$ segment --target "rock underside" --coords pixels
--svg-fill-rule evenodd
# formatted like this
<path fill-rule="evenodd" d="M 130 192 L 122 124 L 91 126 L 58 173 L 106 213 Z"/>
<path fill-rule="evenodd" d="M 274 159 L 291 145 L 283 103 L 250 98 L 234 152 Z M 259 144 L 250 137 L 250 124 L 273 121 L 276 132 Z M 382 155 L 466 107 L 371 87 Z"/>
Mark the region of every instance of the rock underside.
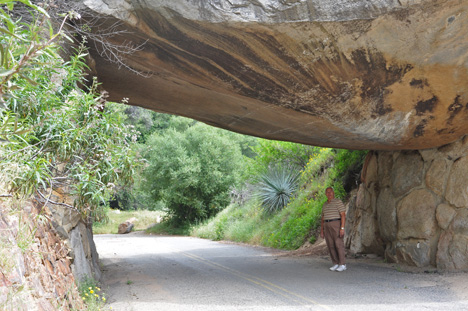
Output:
<path fill-rule="evenodd" d="M 468 3 L 457 0 L 406 1 L 380 0 L 362 1 L 294 0 L 283 1 L 275 0 L 200 0 L 196 1 L 168 0 L 149 1 L 123 0 L 82 0 L 98 17 L 99 22 L 89 23 L 95 34 L 104 33 L 111 27 L 122 32 L 105 39 L 112 44 L 140 48 L 129 54 L 90 40 L 95 72 L 112 99 L 118 101 L 129 97 L 129 103 L 159 111 L 185 116 L 237 132 L 268 138 L 324 146 L 354 149 L 393 150 L 433 148 L 452 142 L 468 133 Z"/>

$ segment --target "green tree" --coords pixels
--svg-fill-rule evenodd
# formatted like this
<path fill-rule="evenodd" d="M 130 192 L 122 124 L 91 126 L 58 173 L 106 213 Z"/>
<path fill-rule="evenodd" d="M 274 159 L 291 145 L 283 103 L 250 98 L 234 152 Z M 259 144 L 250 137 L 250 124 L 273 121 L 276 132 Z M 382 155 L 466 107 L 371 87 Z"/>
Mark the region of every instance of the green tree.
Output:
<path fill-rule="evenodd" d="M 146 189 L 154 200 L 164 202 L 171 220 L 178 224 L 191 223 L 211 217 L 226 206 L 229 202 L 229 190 L 238 183 L 240 173 L 243 163 L 243 156 L 235 134 L 186 119 L 179 119 L 176 128 L 172 127 L 161 134 L 155 133 L 149 138 L 145 156 L 149 163 L 144 173 Z"/>
<path fill-rule="evenodd" d="M 258 139 L 258 143 L 252 147 L 252 149 L 255 155 L 249 162 L 246 172 L 246 178 L 251 180 L 257 182 L 261 176 L 268 172 L 272 167 L 283 166 L 291 168 L 295 167 L 300 169 L 306 166 L 310 158 L 314 157 L 319 152 L 319 148 L 312 146 L 289 142 L 268 140 L 264 139 Z"/>
<path fill-rule="evenodd" d="M 138 143 L 144 144 L 150 135 L 155 132 L 162 132 L 169 128 L 174 121 L 175 116 L 167 114 L 159 113 L 143 108 L 136 106 L 123 106 L 122 111 L 126 116 L 126 123 L 132 125 L 141 134 L 138 138 Z"/>

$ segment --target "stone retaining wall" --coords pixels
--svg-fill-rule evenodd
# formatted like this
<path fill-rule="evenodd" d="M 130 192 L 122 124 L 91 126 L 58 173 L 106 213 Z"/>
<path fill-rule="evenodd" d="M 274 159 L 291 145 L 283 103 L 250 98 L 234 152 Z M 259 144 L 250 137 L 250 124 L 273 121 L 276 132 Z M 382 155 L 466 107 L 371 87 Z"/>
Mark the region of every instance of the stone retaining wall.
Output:
<path fill-rule="evenodd" d="M 384 256 L 388 261 L 421 267 L 434 266 L 442 270 L 468 270 L 468 135 L 454 143 L 438 148 L 416 151 L 402 151 L 392 152 L 378 151 L 368 153 L 362 174 L 363 180 L 356 196 L 349 204 L 346 230 L 346 244 L 352 253 L 374 253 Z"/>
<path fill-rule="evenodd" d="M 92 278 L 98 281 L 101 277 L 101 273 L 98 262 L 99 258 L 93 238 L 93 235 L 91 225 L 84 222 L 80 214 L 70 208 L 58 205 L 52 205 L 48 208 L 53 216 L 52 224 L 54 228 L 58 233 L 64 242 L 70 248 L 70 255 L 73 259 L 73 262 L 71 266 L 74 276 L 80 281 L 86 278 Z"/>
<path fill-rule="evenodd" d="M 72 271 L 74 258 L 70 256 L 70 249 L 50 223 L 52 216 L 47 210 L 40 211 L 30 203 L 18 204 L 17 210 L 12 210 L 9 204 L 0 203 L 0 310 L 26 310 L 30 311 L 37 310 L 51 311 L 56 310 L 82 310 L 84 307 L 75 283 L 75 277 Z"/>
<path fill-rule="evenodd" d="M 75 280 L 82 281 L 88 278 L 92 278 L 98 281 L 101 277 L 101 273 L 98 263 L 98 255 L 93 239 L 92 229 L 83 219 L 78 212 L 64 205 L 52 204 L 41 198 L 33 202 L 15 202 L 11 199 L 0 203 L 0 310 L 80 310 L 84 308 Z M 49 199 L 55 202 L 71 205 L 72 198 L 62 189 L 56 189 Z"/>

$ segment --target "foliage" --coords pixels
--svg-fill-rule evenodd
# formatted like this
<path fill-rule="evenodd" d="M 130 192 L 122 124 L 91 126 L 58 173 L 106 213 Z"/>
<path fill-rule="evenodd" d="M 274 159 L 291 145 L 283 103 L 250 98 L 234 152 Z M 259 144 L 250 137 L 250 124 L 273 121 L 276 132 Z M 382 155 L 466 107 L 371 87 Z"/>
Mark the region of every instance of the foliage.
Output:
<path fill-rule="evenodd" d="M 147 140 L 150 135 L 155 132 L 162 132 L 170 127 L 174 123 L 173 121 L 176 117 L 168 114 L 158 113 L 150 110 L 135 106 L 121 106 L 121 113 L 126 116 L 126 123 L 132 125 L 140 134 L 138 138 L 138 143 L 144 144 Z"/>
<path fill-rule="evenodd" d="M 137 155 L 131 149 L 132 139 L 136 134 L 122 123 L 118 116 L 108 112 L 115 104 L 105 102 L 105 94 L 99 94 L 97 81 L 91 81 L 88 89 L 84 92 L 77 86 L 82 85 L 85 66 L 83 59 L 87 55 L 83 44 L 67 63 L 58 56 L 60 48 L 55 42 L 61 35 L 61 28 L 55 33 L 45 10 L 25 0 L 21 2 L 35 9 L 31 11 L 31 22 L 24 22 L 10 13 L 16 3 L 12 1 L 0 1 L 0 4 L 8 2 L 7 7 L 0 11 L 1 24 L 2 60 L 0 110 L 0 117 L 2 124 L 0 136 L 3 141 L 0 147 L 0 169 L 3 179 L 9 181 L 10 191 L 25 197 L 36 193 L 46 202 L 54 203 L 49 198 L 50 189 L 60 187 L 70 189 L 70 193 L 76 198 L 73 206 L 68 207 L 77 209 L 85 216 L 96 216 L 107 200 L 115 183 L 131 184 Z M 63 21 L 76 15 L 70 13 Z"/>
<path fill-rule="evenodd" d="M 14 250 L 14 246 L 11 240 L 7 238 L 8 237 L 4 235 L 0 235 L 0 268 L 2 272 L 3 273 L 8 275 L 15 268 L 15 264 L 16 264 L 13 256 L 11 256 Z M 4 212 L 3 210 L 2 213 Z"/>
<path fill-rule="evenodd" d="M 326 148 L 317 148 L 318 151 L 317 154 L 311 157 L 301 172 L 300 181 L 301 184 L 305 184 L 311 181 L 315 180 L 323 173 L 326 168 L 330 167 L 334 157 L 335 152 L 334 149 Z"/>
<path fill-rule="evenodd" d="M 191 229 L 191 225 L 188 223 L 176 223 L 170 219 L 165 218 L 165 221 L 162 222 L 154 225 L 149 228 L 148 228 L 144 231 L 148 234 L 155 234 L 162 235 L 160 234 L 169 235 L 183 235 L 181 236 L 189 235 Z"/>
<path fill-rule="evenodd" d="M 249 164 L 246 170 L 246 178 L 257 182 L 258 177 L 268 171 L 270 167 L 275 166 L 303 167 L 311 157 L 313 157 L 317 154 L 319 149 L 316 147 L 304 145 L 296 143 L 262 139 L 258 139 L 258 143 L 252 147 L 255 157 L 249 161 Z"/>
<path fill-rule="evenodd" d="M 261 203 L 257 198 L 253 198 L 244 204 L 232 204 L 216 217 L 193 228 L 191 233 L 196 236 L 213 239 L 226 239 L 284 249 L 295 249 L 301 246 L 306 241 L 314 242 L 319 230 L 321 212 L 323 204 L 326 200 L 325 189 L 330 186 L 334 186 L 336 197 L 346 199 L 345 182 L 352 176 L 350 184 L 355 184 L 355 180 L 359 177 L 355 172 L 360 171 L 366 152 L 361 151 L 340 150 L 316 147 L 314 154 L 303 169 L 299 178 L 299 186 L 294 195 L 287 206 L 275 213 L 267 214 L 258 212 L 262 210 Z"/>
<path fill-rule="evenodd" d="M 271 168 L 268 172 L 261 175 L 259 183 L 257 185 L 258 193 L 265 211 L 268 213 L 274 213 L 284 208 L 288 204 L 296 189 L 299 175 L 298 173 L 294 168 L 282 166 L 276 166 Z"/>
<path fill-rule="evenodd" d="M 316 229 L 319 223 L 324 194 L 315 199 L 309 199 L 306 192 L 302 192 L 295 200 L 291 202 L 288 208 L 273 216 L 271 220 L 265 227 L 265 233 L 262 238 L 262 244 L 266 246 L 284 249 L 296 249 L 304 243 L 312 232 Z"/>
<path fill-rule="evenodd" d="M 360 175 L 362 168 L 363 163 L 368 151 L 364 150 L 359 150 L 353 151 L 351 150 L 341 149 L 337 151 L 334 161 L 335 164 L 333 168 L 331 168 L 331 178 L 336 180 L 335 185 L 339 184 L 337 188 L 343 188 L 343 193 L 339 193 L 339 197 L 344 198 L 351 189 L 356 188 L 360 180 Z M 337 191 L 335 188 L 335 192 Z"/>
<path fill-rule="evenodd" d="M 345 199 L 347 195 L 343 182 L 349 171 L 359 167 L 359 172 L 362 165 L 366 151 L 362 151 L 340 150 L 321 148 L 321 152 L 314 158 L 309 161 L 308 165 L 304 169 L 301 177 L 302 185 L 300 191 L 285 210 L 273 217 L 271 221 L 265 229 L 265 235 L 263 236 L 262 243 L 267 246 L 286 249 L 295 249 L 299 247 L 309 238 L 316 239 L 312 236 L 316 231 L 320 224 L 321 210 L 326 198 L 324 194 L 326 188 L 330 186 L 334 187 L 337 198 Z M 310 173 L 313 178 L 307 179 L 304 177 Z"/>
<path fill-rule="evenodd" d="M 235 139 L 235 134 L 186 119 L 179 119 L 178 124 L 161 134 L 155 133 L 149 138 L 148 147 L 143 153 L 149 164 L 144 173 L 145 183 L 145 190 L 149 192 L 155 201 L 163 201 L 167 209 L 169 219 L 180 224 L 196 222 L 211 217 L 224 208 L 229 202 L 229 189 L 239 181 L 239 172 L 242 166 L 242 156 L 239 145 L 234 143 Z"/>
<path fill-rule="evenodd" d="M 54 32 L 51 24 L 46 25 L 48 15 L 42 8 L 37 6 L 28 0 L 24 0 L 20 2 L 33 8 L 32 13 L 39 17 L 29 24 L 23 23 L 19 19 L 15 19 L 12 14 L 17 1 L 0 0 L 0 5 L 4 6 L 0 10 L 0 31 L 2 44 L 1 53 L 1 62 L 0 83 L 1 89 L 0 98 L 12 96 L 7 92 L 18 86 L 15 80 L 17 76 L 28 79 L 27 72 L 37 70 L 47 57 L 54 58 L 56 53 L 51 47 L 53 41 L 58 38 L 59 34 Z M 35 83 L 35 79 L 28 82 Z M 43 32 L 45 27 L 48 33 Z"/>
<path fill-rule="evenodd" d="M 231 204 L 213 218 L 191 228 L 190 234 L 198 237 L 216 240 L 226 239 L 238 242 L 253 243 L 258 240 L 258 235 L 261 224 L 265 223 L 265 219 L 269 219 L 269 215 L 264 213 L 258 201 L 254 198 L 245 204 Z"/>
<path fill-rule="evenodd" d="M 157 148 L 149 138 L 153 135 L 169 135 L 168 132 L 174 131 L 182 133 L 199 123 L 197 121 L 177 116 L 159 113 L 138 107 L 128 106 L 124 106 L 118 113 L 122 114 L 125 118 L 125 122 L 131 126 L 142 135 L 138 136 L 139 151 L 145 155 L 150 148 Z M 138 209 L 161 210 L 165 209 L 165 203 L 160 200 L 154 200 L 154 198 L 148 190 L 147 181 L 144 176 L 136 173 L 134 187 L 117 190 L 111 203 L 112 207 L 122 210 Z M 249 157 L 255 156 L 251 147 L 256 144 L 258 138 L 231 133 L 226 134 L 231 141 L 231 145 L 238 145 L 243 155 Z M 230 162 L 230 159 L 225 160 Z"/>

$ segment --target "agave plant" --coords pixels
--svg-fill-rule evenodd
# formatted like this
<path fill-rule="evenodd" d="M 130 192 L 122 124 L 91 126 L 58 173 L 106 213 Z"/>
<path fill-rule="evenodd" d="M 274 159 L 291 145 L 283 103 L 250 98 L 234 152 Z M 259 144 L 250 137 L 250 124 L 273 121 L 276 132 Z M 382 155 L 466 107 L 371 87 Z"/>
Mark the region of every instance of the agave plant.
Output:
<path fill-rule="evenodd" d="M 269 213 L 273 213 L 282 209 L 288 204 L 298 185 L 299 172 L 292 167 L 284 166 L 276 166 L 271 168 L 268 172 L 260 176 L 260 180 L 258 184 L 258 195 L 261 200 L 265 212 Z"/>

